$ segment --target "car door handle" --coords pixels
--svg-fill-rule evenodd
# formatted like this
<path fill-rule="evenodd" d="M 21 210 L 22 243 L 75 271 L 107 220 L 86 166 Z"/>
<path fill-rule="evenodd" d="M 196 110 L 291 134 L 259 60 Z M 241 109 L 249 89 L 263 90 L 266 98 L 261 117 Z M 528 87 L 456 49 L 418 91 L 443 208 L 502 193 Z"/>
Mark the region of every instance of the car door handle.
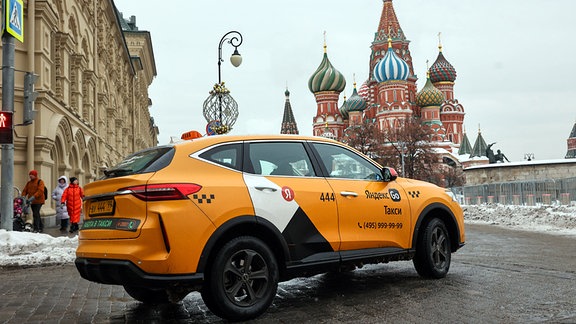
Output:
<path fill-rule="evenodd" d="M 257 190 L 262 191 L 269 191 L 273 192 L 277 191 L 277 189 L 272 187 L 271 187 L 258 186 L 254 188 Z"/>
<path fill-rule="evenodd" d="M 342 191 L 340 194 L 345 197 L 349 197 L 349 196 L 353 197 L 357 197 L 359 195 L 355 192 Z"/>

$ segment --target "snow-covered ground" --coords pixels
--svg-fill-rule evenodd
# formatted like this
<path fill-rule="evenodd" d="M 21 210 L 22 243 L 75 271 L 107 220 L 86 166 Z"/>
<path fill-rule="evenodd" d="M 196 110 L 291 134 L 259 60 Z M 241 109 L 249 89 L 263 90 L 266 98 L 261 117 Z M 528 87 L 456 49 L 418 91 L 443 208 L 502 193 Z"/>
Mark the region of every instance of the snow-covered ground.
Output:
<path fill-rule="evenodd" d="M 576 237 L 576 206 L 543 206 L 535 207 L 513 206 L 494 204 L 488 205 L 471 205 L 463 206 L 465 214 L 465 222 L 471 224 L 478 223 L 495 225 L 515 229 L 550 233 L 553 234 L 568 235 Z M 53 237 L 47 234 L 41 234 L 0 230 L 0 267 L 13 266 L 37 266 L 70 263 L 74 261 L 76 247 L 78 243 L 78 237 Z"/>

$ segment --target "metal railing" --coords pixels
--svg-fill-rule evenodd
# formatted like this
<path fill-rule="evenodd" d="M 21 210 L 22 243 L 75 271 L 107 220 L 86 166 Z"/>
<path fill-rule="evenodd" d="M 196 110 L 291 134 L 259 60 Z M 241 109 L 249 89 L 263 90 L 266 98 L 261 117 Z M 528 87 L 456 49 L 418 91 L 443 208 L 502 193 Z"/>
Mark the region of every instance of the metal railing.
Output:
<path fill-rule="evenodd" d="M 506 205 L 522 205 L 526 206 L 547 205 L 576 205 L 576 178 L 542 180 L 524 181 L 502 182 L 479 185 L 456 187 L 450 188 L 458 198 L 460 203 L 466 205 L 476 205 L 486 203 L 498 203 Z"/>

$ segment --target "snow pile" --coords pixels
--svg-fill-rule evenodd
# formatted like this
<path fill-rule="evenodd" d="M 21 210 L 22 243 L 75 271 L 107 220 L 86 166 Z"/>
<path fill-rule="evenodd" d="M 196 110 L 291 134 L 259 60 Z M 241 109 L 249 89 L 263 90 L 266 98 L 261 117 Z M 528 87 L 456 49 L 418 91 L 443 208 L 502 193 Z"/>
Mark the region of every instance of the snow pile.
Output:
<path fill-rule="evenodd" d="M 463 206 L 466 224 L 489 224 L 514 229 L 542 232 L 553 234 L 572 235 L 576 236 L 576 206 L 542 206 L 534 207 L 493 204 L 485 205 L 467 205 Z M 0 230 L 0 267 L 23 266 L 35 266 L 61 264 L 74 262 L 76 248 L 78 244 L 78 237 L 52 237 L 52 235 L 23 232 Z"/>
<path fill-rule="evenodd" d="M 78 240 L 77 235 L 71 238 L 67 237 L 54 237 L 48 234 L 24 232 L 8 231 L 0 228 L 0 267 L 52 265 L 73 262 L 75 258 L 75 251 L 78 244 Z"/>
<path fill-rule="evenodd" d="M 466 223 L 476 223 L 497 225 L 512 229 L 542 232 L 551 234 L 576 235 L 576 207 L 572 206 L 516 206 L 496 204 L 484 204 L 482 205 L 468 205 L 462 206 L 464 213 Z"/>

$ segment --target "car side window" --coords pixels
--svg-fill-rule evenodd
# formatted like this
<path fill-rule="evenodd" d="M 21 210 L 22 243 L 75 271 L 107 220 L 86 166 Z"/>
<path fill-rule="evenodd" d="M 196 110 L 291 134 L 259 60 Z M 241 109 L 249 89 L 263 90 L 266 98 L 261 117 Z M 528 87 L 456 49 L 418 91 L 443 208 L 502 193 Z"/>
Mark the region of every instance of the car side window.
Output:
<path fill-rule="evenodd" d="M 249 144 L 249 155 L 255 174 L 278 176 L 291 176 L 308 177 L 315 176 L 315 173 L 307 153 L 302 142 L 256 142 Z"/>
<path fill-rule="evenodd" d="M 241 171 L 242 169 L 241 160 L 242 144 L 236 143 L 237 144 L 221 145 L 200 154 L 200 157 L 209 161 L 237 170 Z"/>
<path fill-rule="evenodd" d="M 312 143 L 313 146 L 320 155 L 321 162 L 326 168 L 329 177 L 334 178 L 356 179 L 377 180 L 382 180 L 382 174 L 380 169 L 361 156 L 354 152 L 339 146 L 335 145 L 320 143 Z"/>

